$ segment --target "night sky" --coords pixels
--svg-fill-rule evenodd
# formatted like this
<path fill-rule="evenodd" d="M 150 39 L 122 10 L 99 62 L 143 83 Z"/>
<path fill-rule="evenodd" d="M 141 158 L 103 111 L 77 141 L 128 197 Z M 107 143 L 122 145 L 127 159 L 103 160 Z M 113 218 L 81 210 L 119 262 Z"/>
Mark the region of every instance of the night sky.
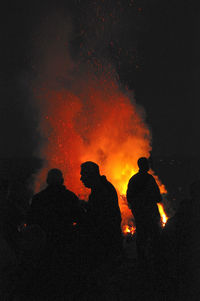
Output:
<path fill-rule="evenodd" d="M 91 51 L 95 57 L 111 62 L 115 67 L 118 73 L 120 81 L 134 91 L 136 102 L 144 107 L 148 124 L 152 130 L 153 140 L 153 152 L 154 156 L 187 155 L 198 155 L 200 151 L 200 145 L 198 132 L 200 123 L 199 113 L 199 80 L 200 66 L 199 62 L 200 44 L 200 29 L 199 12 L 195 1 L 173 1 L 143 0 L 133 1 L 129 0 L 113 1 L 75 0 L 73 1 L 56 1 L 52 2 L 42 1 L 42 4 L 36 1 L 8 1 L 1 8 L 1 91 L 0 114 L 0 133 L 2 142 L 0 152 L 1 158 L 16 156 L 30 156 L 40 141 L 39 131 L 37 131 L 38 117 L 33 101 L 30 86 L 31 81 L 36 75 L 37 71 L 34 65 L 34 40 L 40 29 L 40 24 L 49 18 L 53 13 L 60 14 L 70 20 L 72 27 L 70 39 L 70 49 L 74 58 L 86 55 Z M 96 21 L 94 13 L 99 6 L 99 18 L 104 18 L 105 30 L 103 35 L 98 27 L 101 21 Z"/>

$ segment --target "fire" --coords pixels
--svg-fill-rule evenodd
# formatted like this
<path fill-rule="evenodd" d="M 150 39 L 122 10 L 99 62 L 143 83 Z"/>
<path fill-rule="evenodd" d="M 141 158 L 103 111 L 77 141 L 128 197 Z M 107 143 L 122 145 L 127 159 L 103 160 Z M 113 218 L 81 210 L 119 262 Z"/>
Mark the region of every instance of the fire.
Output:
<path fill-rule="evenodd" d="M 88 196 L 89 192 L 82 184 L 80 180 L 80 165 L 85 161 L 94 161 L 99 165 L 101 174 L 105 174 L 107 178 L 117 189 L 119 197 L 119 204 L 122 215 L 122 225 L 128 225 L 133 217 L 124 197 L 126 193 L 128 181 L 138 170 L 137 163 L 138 158 L 142 156 L 149 157 L 151 149 L 151 133 L 145 121 L 144 110 L 136 103 L 133 93 L 120 86 L 116 72 L 110 67 L 93 69 L 87 62 L 74 62 L 71 58 L 66 43 L 67 32 L 63 32 L 62 22 L 50 23 L 47 29 L 41 30 L 41 39 L 38 44 L 37 51 L 37 56 L 41 61 L 37 63 L 38 78 L 33 82 L 33 91 L 35 104 L 38 108 L 40 120 L 39 129 L 42 140 L 37 155 L 45 161 L 43 167 L 35 179 L 35 193 L 44 187 L 47 171 L 51 168 L 59 168 L 63 172 L 66 186 L 81 198 Z M 59 35 L 57 31 L 57 23 L 60 24 Z"/>
<path fill-rule="evenodd" d="M 45 108 L 41 107 L 42 111 L 41 114 L 40 131 L 44 138 L 44 142 L 40 151 L 40 156 L 45 159 L 46 164 L 36 179 L 36 190 L 41 189 L 41 183 L 45 183 L 45 179 L 48 169 L 56 167 L 63 170 L 66 186 L 80 196 L 86 196 L 89 192 L 82 185 L 80 181 L 80 166 L 82 162 L 89 160 L 93 161 L 99 164 L 101 173 L 106 175 L 109 181 L 111 181 L 118 191 L 119 196 L 125 196 L 128 182 L 132 175 L 137 172 L 137 161 L 140 156 L 144 156 L 149 157 L 151 136 L 150 132 L 143 119 L 136 105 L 130 95 L 125 92 L 121 91 L 116 81 L 104 77 L 93 80 L 87 79 L 88 83 L 84 86 L 83 90 L 76 95 L 64 88 L 60 90 L 44 89 L 37 94 L 38 100 L 45 102 Z M 127 206 L 126 201 L 119 197 L 119 203 L 122 214 L 123 224 L 128 222 L 133 218 L 130 210 Z M 156 177 L 156 179 L 160 187 L 164 187 Z M 164 216 L 164 211 L 161 212 L 162 216 Z"/>
<path fill-rule="evenodd" d="M 37 191 L 40 185 L 44 180 L 47 170 L 55 166 L 63 171 L 67 186 L 72 190 L 78 194 L 85 194 L 86 193 L 80 181 L 80 164 L 85 161 L 90 160 L 99 164 L 101 173 L 106 175 L 116 188 L 120 195 L 125 195 L 129 179 L 137 170 L 137 161 L 138 157 L 143 156 L 149 157 L 151 148 L 150 144 L 151 138 L 151 134 L 140 113 L 140 109 L 134 103 L 133 97 L 125 91 L 122 91 L 115 80 L 102 74 L 100 78 L 91 79 L 90 73 L 86 78 L 87 82 L 78 94 L 73 93 L 63 88 L 59 91 L 51 89 L 43 89 L 38 92 L 36 96 L 40 103 L 44 104 L 41 108 L 41 116 L 40 129 L 41 133 L 44 138 L 44 142 L 40 151 L 40 156 L 45 159 L 46 165 L 43 169 L 41 174 L 37 177 Z"/>
<path fill-rule="evenodd" d="M 164 210 L 164 208 L 162 204 L 160 203 L 156 204 L 158 205 L 159 212 L 161 217 L 161 223 L 162 227 L 164 227 L 168 219 L 168 218 Z"/>
<path fill-rule="evenodd" d="M 125 225 L 122 229 L 122 231 L 124 235 L 132 235 L 133 236 L 134 235 L 136 231 L 136 227 L 127 225 Z"/>

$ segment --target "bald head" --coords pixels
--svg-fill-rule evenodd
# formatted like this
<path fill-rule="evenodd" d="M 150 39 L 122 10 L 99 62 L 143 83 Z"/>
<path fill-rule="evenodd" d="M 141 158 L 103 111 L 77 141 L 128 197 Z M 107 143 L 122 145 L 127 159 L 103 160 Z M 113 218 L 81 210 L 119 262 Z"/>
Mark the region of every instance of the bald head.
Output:
<path fill-rule="evenodd" d="M 149 162 L 147 158 L 146 157 L 143 157 L 139 158 L 137 163 L 140 171 L 143 172 L 148 172 L 149 170 Z"/>
<path fill-rule="evenodd" d="M 46 180 L 48 185 L 62 185 L 64 181 L 62 172 L 61 171 L 61 170 L 55 168 L 50 170 L 49 169 L 47 176 L 47 180 Z"/>
<path fill-rule="evenodd" d="M 100 176 L 99 170 L 99 166 L 95 163 L 91 161 L 87 161 L 81 164 L 81 178 L 80 178 L 84 185 L 88 188 L 92 188 L 95 184 L 97 180 Z"/>
<path fill-rule="evenodd" d="M 81 169 L 85 169 L 83 170 L 87 171 L 87 173 L 95 175 L 93 174 L 99 174 L 99 166 L 95 163 L 91 161 L 87 161 L 81 164 Z"/>

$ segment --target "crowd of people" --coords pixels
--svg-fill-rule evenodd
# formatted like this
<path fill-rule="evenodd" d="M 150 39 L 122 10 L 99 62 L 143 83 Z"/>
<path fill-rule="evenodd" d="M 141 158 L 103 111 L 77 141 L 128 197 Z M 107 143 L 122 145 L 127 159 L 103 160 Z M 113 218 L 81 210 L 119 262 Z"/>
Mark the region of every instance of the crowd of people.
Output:
<path fill-rule="evenodd" d="M 20 211 L 13 200 L 9 199 L 7 186 L 2 182 L 0 192 L 0 275 L 0 300 L 68 300 L 63 297 L 68 296 L 69 300 L 84 300 L 84 292 L 91 289 L 99 282 L 105 282 L 106 276 L 111 275 L 116 267 L 122 264 L 124 256 L 123 237 L 121 230 L 121 216 L 116 189 L 99 170 L 99 166 L 95 162 L 88 161 L 81 164 L 81 175 L 80 179 L 85 186 L 91 190 L 88 201 L 81 200 L 72 192 L 65 187 L 62 171 L 55 168 L 48 171 L 46 180 L 47 184 L 46 188 L 33 196 L 31 203 L 24 214 Z M 127 201 L 134 217 L 136 228 L 137 270 L 144 276 L 150 274 L 151 284 L 155 292 L 155 300 L 198 300 L 199 290 L 198 274 L 200 273 L 200 263 L 199 256 L 200 246 L 198 242 L 200 211 L 199 199 L 200 195 L 200 181 L 193 183 L 190 190 L 191 197 L 182 202 L 175 216 L 169 220 L 166 226 L 162 230 L 157 203 L 163 200 L 158 186 L 153 176 L 149 174 L 149 163 L 147 158 L 138 158 L 138 165 L 139 171 L 129 181 L 127 189 Z M 99 300 L 104 300 L 105 296 L 101 298 L 101 290 L 98 294 Z"/>

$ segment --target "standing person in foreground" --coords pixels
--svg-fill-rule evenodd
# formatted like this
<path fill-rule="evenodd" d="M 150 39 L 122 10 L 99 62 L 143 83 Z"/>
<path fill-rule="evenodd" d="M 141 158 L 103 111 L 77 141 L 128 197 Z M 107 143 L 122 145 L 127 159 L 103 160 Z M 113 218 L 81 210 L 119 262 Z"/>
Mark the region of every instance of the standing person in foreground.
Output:
<path fill-rule="evenodd" d="M 161 227 L 160 222 L 160 216 L 157 205 L 157 202 L 161 202 L 162 199 L 159 188 L 153 176 L 148 173 L 149 169 L 149 163 L 147 158 L 141 156 L 138 161 L 139 172 L 136 174 L 129 180 L 127 192 L 127 200 L 130 207 L 134 216 L 136 224 L 136 243 L 137 249 L 138 261 L 141 266 L 145 266 L 149 264 L 149 257 L 145 254 L 147 254 L 149 241 L 151 242 L 152 253 L 152 257 L 155 258 L 157 253 Z"/>
<path fill-rule="evenodd" d="M 200 234 L 199 236 L 200 230 L 200 181 L 198 178 L 190 184 L 189 189 L 190 196 L 186 199 L 181 202 L 178 210 L 174 217 L 175 221 L 175 227 L 174 231 L 177 235 L 177 239 L 175 243 L 177 244 L 178 254 L 178 262 L 176 266 L 178 266 L 178 290 L 179 300 L 188 301 L 186 300 L 195 301 L 199 300 L 200 290 Z"/>
<path fill-rule="evenodd" d="M 108 264 L 115 260 L 120 253 L 122 247 L 121 224 L 121 215 L 118 203 L 118 198 L 117 193 L 113 185 L 107 180 L 105 176 L 101 176 L 99 172 L 99 167 L 95 162 L 87 161 L 81 165 L 81 180 L 86 187 L 91 189 L 91 193 L 87 204 L 87 219 L 86 223 L 87 227 L 87 232 L 89 233 L 88 240 L 89 244 L 88 248 L 90 253 L 89 260 L 89 264 L 94 267 L 95 266 L 99 266 L 104 263 Z"/>
<path fill-rule="evenodd" d="M 62 289 L 67 286 L 71 286 L 70 280 L 76 277 L 71 274 L 75 272 L 76 261 L 78 256 L 77 251 L 77 238 L 76 227 L 74 227 L 74 223 L 78 223 L 80 218 L 81 212 L 78 197 L 64 186 L 64 180 L 62 172 L 58 169 L 55 168 L 48 171 L 46 182 L 47 182 L 47 187 L 33 197 L 28 219 L 30 224 L 38 224 L 46 234 L 46 239 L 47 241 L 43 258 L 44 271 L 43 275 L 49 279 L 44 281 L 49 295 L 54 300 L 55 296 L 52 294 L 57 294 L 62 293 Z"/>

